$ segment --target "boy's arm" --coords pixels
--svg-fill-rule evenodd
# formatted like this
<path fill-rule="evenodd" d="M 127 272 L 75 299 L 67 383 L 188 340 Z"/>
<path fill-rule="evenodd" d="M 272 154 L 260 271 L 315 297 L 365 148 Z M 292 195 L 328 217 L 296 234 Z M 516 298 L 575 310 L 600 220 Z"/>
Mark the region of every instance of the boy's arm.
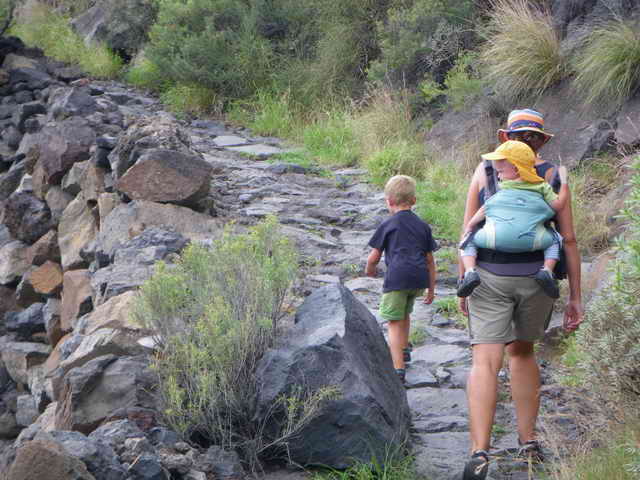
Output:
<path fill-rule="evenodd" d="M 376 277 L 377 265 L 381 258 L 382 253 L 380 249 L 372 248 L 367 260 L 367 263 L 365 272 L 367 276 L 372 277 Z"/>
<path fill-rule="evenodd" d="M 486 218 L 484 205 L 483 207 L 482 205 L 476 212 L 469 220 L 466 226 L 465 234 L 470 231 L 478 224 Z"/>
<path fill-rule="evenodd" d="M 558 170 L 561 186 L 556 200 L 551 201 L 549 204 L 556 212 L 563 209 L 567 202 L 569 195 L 568 179 L 567 170 L 565 166 L 561 166 Z"/>
<path fill-rule="evenodd" d="M 424 298 L 424 304 L 430 304 L 433 302 L 435 295 L 436 271 L 436 267 L 433 252 L 428 252 L 426 255 L 426 265 L 428 270 L 429 278 L 429 286 L 427 294 Z"/>

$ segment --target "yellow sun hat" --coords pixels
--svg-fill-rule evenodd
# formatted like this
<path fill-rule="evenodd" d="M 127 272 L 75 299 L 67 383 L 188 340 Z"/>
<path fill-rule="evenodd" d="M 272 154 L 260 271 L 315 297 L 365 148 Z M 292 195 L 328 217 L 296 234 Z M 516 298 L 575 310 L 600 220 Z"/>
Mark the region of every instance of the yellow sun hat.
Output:
<path fill-rule="evenodd" d="M 517 168 L 520 178 L 524 181 L 530 183 L 539 183 L 545 180 L 538 176 L 534 167 L 536 159 L 536 155 L 528 145 L 523 142 L 512 140 L 508 140 L 500 145 L 494 152 L 481 155 L 484 160 L 506 160 Z"/>

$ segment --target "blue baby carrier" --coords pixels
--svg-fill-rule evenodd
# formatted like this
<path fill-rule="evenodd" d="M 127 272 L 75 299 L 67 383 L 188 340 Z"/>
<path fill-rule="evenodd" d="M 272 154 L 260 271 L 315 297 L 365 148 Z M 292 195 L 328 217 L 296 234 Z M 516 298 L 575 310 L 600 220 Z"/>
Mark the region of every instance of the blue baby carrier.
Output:
<path fill-rule="evenodd" d="M 486 217 L 485 225 L 475 233 L 474 240 L 476 247 L 512 253 L 528 252 L 546 249 L 554 243 L 555 237 L 551 230 L 545 227 L 545 222 L 554 217 L 555 212 L 538 192 L 516 189 L 503 189 L 498 191 L 488 199 L 484 206 Z"/>

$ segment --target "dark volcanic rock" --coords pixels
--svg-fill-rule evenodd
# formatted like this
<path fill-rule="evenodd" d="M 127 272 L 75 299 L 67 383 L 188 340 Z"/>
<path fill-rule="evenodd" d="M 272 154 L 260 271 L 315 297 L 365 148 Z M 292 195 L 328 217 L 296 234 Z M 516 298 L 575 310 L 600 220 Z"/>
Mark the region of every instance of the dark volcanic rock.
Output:
<path fill-rule="evenodd" d="M 318 417 L 303 429 L 297 441 L 290 444 L 291 460 L 301 464 L 320 464 L 337 468 L 344 468 L 356 461 L 368 462 L 372 457 L 383 458 L 390 447 L 402 442 L 408 435 L 410 416 L 405 390 L 394 371 L 387 345 L 374 316 L 343 285 L 331 285 L 318 290 L 308 297 L 296 314 L 296 324 L 286 345 L 280 349 L 268 352 L 260 363 L 258 370 L 259 391 L 258 404 L 259 415 L 269 415 L 278 399 L 291 393 L 298 385 L 311 391 L 330 386 L 338 387 L 339 397 L 329 402 Z"/>
<path fill-rule="evenodd" d="M 32 194 L 26 193 L 15 193 L 10 196 L 5 203 L 4 210 L 4 222 L 13 237 L 28 244 L 33 244 L 48 231 L 52 226 L 51 213 L 46 203 L 40 200 Z"/>
<path fill-rule="evenodd" d="M 54 91 L 49 99 L 49 105 L 50 115 L 52 119 L 59 120 L 74 116 L 81 116 L 85 117 L 97 111 L 98 106 L 95 100 L 84 88 L 61 88 Z"/>
<path fill-rule="evenodd" d="M 145 152 L 133 166 L 129 168 L 116 184 L 116 189 L 124 193 L 133 200 L 146 200 L 163 203 L 172 203 L 194 207 L 209 193 L 212 169 L 209 164 L 196 155 L 184 154 L 180 152 L 162 149 L 153 149 Z"/>

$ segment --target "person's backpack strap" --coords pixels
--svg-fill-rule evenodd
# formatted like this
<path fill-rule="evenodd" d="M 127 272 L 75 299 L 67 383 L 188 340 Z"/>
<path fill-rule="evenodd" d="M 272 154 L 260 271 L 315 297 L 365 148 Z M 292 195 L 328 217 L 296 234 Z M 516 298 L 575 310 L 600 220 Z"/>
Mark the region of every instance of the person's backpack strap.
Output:
<path fill-rule="evenodd" d="M 487 184 L 486 185 L 485 195 L 485 199 L 487 199 L 497 192 L 497 180 L 495 171 L 492 164 L 490 160 L 484 160 L 484 166 L 486 177 Z"/>

